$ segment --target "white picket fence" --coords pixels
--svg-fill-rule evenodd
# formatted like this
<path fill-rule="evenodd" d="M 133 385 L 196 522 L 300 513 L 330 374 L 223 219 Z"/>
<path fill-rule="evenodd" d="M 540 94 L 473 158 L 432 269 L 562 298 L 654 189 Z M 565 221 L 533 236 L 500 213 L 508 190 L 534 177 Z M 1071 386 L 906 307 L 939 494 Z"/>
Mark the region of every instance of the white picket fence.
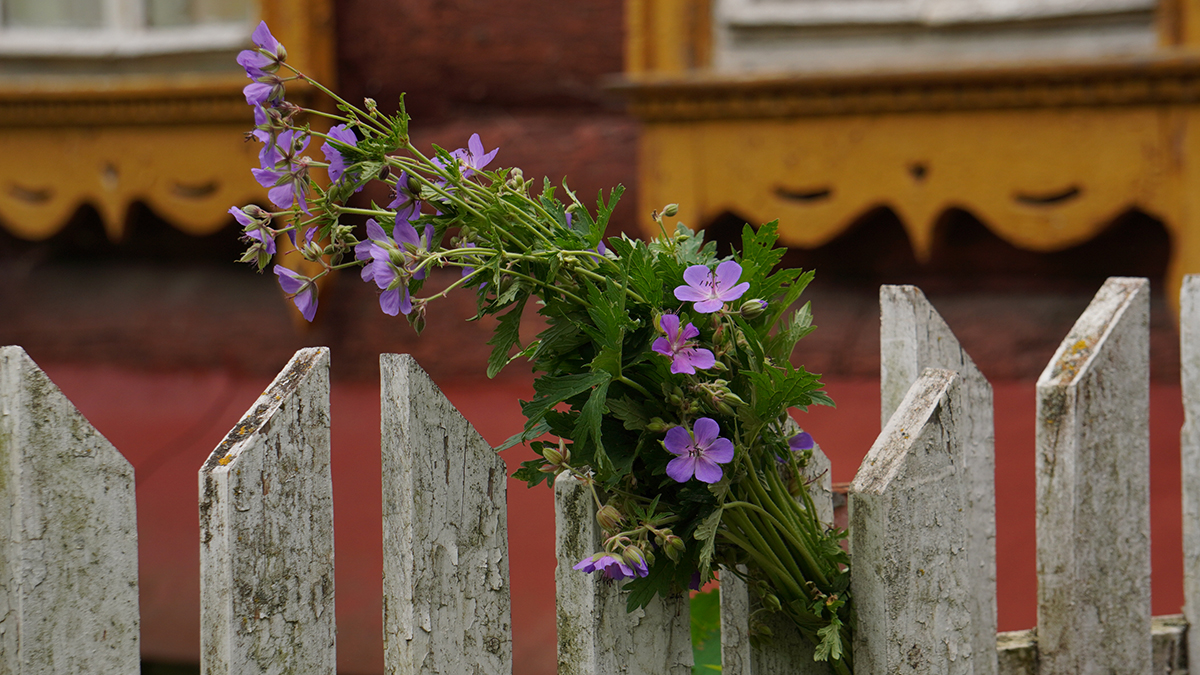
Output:
<path fill-rule="evenodd" d="M 882 287 L 882 431 L 858 472 L 849 495 L 856 624 L 854 655 L 857 673 L 969 673 L 973 674 L 1184 673 L 1200 639 L 1186 632 L 1200 599 L 1200 277 L 1188 277 L 1182 291 L 1183 479 L 1186 619 L 1151 616 L 1149 517 L 1149 286 L 1144 279 L 1110 278 L 1078 321 L 1038 381 L 1037 464 L 1038 628 L 996 636 L 992 390 L 935 310 L 915 287 Z M 136 673 L 140 665 L 134 478 L 131 466 L 77 411 L 19 347 L 3 347 L 0 361 L 0 674 Z M 205 675 L 334 674 L 335 643 L 328 350 L 301 349 L 201 467 L 199 485 L 202 595 L 201 656 Z M 385 665 L 388 673 L 499 674 L 512 673 L 505 465 L 408 355 L 381 356 Z M 627 615 L 621 587 L 569 567 L 601 546 L 591 498 L 573 480 L 560 478 L 556 487 L 559 674 L 688 674 L 692 667 L 688 601 L 682 596 Z M 753 600 L 744 585 L 728 574 L 722 582 L 723 671 L 731 675 L 829 672 L 786 624 L 774 621 L 775 642 L 753 647 L 746 636 Z M 817 456 L 812 490 L 827 518 L 833 513 L 826 458 Z"/>

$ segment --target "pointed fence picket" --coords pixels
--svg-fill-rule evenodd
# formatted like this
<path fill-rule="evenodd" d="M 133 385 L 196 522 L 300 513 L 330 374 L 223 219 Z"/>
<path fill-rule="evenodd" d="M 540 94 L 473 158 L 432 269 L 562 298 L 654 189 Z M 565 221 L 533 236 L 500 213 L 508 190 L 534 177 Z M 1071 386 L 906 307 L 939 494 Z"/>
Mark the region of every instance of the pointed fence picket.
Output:
<path fill-rule="evenodd" d="M 1065 673 L 1186 673 L 1188 653 L 1200 653 L 1200 631 L 1188 631 L 1188 619 L 1150 616 L 1148 493 L 1148 285 L 1143 279 L 1110 279 L 1078 321 L 1038 381 L 1038 629 L 995 634 L 995 523 L 991 389 L 927 299 L 913 286 L 881 289 L 881 401 L 885 426 L 852 483 L 849 500 L 858 624 L 853 648 L 857 672 L 1034 675 Z M 18 347 L 0 347 L 0 657 L 0 673 L 136 673 L 138 666 L 136 535 L 132 470 Z M 335 669 L 328 350 L 301 349 L 200 469 L 203 673 L 332 673 Z M 505 466 L 409 355 L 381 357 L 385 662 L 388 673 L 512 673 Z M 689 610 L 684 594 L 627 614 L 623 588 L 570 567 L 602 546 L 590 490 L 562 475 L 555 482 L 559 672 L 563 675 L 686 673 L 692 669 Z M 722 656 L 728 674 L 828 673 L 826 665 L 811 661 L 812 648 L 777 617 L 756 615 L 757 601 L 748 586 L 729 573 L 722 580 Z M 1187 277 L 1181 295 L 1182 380 L 1186 418 L 1182 435 L 1186 618 L 1195 621 L 1200 588 L 1200 277 Z M 809 469 L 810 491 L 825 520 L 833 520 L 828 461 L 818 448 Z M 752 615 L 774 631 L 775 641 L 756 645 L 747 639 Z"/>

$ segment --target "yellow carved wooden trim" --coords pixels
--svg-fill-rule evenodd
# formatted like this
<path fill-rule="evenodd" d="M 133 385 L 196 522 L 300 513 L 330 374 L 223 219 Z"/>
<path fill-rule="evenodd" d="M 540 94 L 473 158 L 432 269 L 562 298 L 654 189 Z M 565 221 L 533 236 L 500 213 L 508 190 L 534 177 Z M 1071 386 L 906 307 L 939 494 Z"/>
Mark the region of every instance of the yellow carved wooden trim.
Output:
<path fill-rule="evenodd" d="M 229 74 L 184 73 L 170 76 L 0 78 L 0 143 L 12 160 L 0 165 L 0 226 L 23 239 L 40 240 L 56 234 L 79 207 L 90 203 L 100 214 L 107 234 L 114 242 L 123 238 L 130 205 L 142 201 L 171 224 L 190 234 L 208 234 L 230 223 L 229 206 L 251 202 L 266 203 L 265 191 L 254 182 L 249 170 L 257 165 L 258 143 L 246 143 L 243 133 L 253 126 L 253 114 L 241 91 L 248 82 L 238 68 Z M 334 84 L 335 65 L 332 0 L 260 0 L 260 11 L 279 41 L 290 48 L 289 62 L 326 84 Z M 319 99 L 313 87 L 293 81 L 288 87 L 289 99 L 307 106 Z M 319 142 L 307 151 L 319 157 Z"/>
<path fill-rule="evenodd" d="M 1101 61 L 916 71 L 875 72 L 856 74 L 729 77 L 703 73 L 682 77 L 655 75 L 630 76 L 613 87 L 628 96 L 633 114 L 648 121 L 754 118 L 906 112 L 1030 108 L 1072 106 L 1116 106 L 1181 103 L 1200 100 L 1200 53 L 1189 51 L 1170 51 L 1150 57 L 1110 59 Z"/>
<path fill-rule="evenodd" d="M 0 163 L 0 222 L 9 232 L 27 240 L 40 240 L 57 233 L 81 205 L 90 204 L 98 210 L 109 238 L 118 242 L 123 236 L 129 208 L 135 202 L 143 202 L 178 229 L 195 235 L 210 234 L 229 223 L 228 207 L 253 201 L 265 202 L 264 192 L 252 179 L 249 169 L 257 165 L 257 144 L 243 142 L 242 133 L 249 124 L 192 125 L 183 130 L 169 125 L 109 128 L 99 131 L 82 128 L 33 128 L 0 130 L 0 144 L 14 161 Z"/>

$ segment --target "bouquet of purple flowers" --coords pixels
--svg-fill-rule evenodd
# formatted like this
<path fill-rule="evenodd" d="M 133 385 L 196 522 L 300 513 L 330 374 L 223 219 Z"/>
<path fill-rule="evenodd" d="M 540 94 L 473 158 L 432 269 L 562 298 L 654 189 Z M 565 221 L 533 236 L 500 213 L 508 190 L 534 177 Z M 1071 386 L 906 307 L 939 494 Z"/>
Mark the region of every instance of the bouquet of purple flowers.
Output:
<path fill-rule="evenodd" d="M 715 246 L 681 224 L 669 232 L 662 218 L 676 216 L 675 204 L 653 214 L 662 234 L 652 242 L 603 235 L 621 187 L 589 209 L 564 185 L 560 194 L 547 180 L 537 195 L 518 169 L 488 169 L 496 155 L 474 134 L 464 148 L 423 153 L 411 144 L 402 100 L 396 114 L 386 115 L 371 99 L 356 107 L 287 65 L 285 51 L 262 23 L 238 59 L 252 81 L 243 92 L 255 115 L 254 137 L 263 144 L 255 177 L 267 190 L 272 208 L 232 207 L 249 246 L 243 259 L 264 270 L 276 252 L 276 237 L 287 234 L 301 256 L 322 270 L 311 278 L 276 264 L 279 283 L 310 322 L 317 309 L 316 279 L 340 268 L 360 268 L 363 281 L 376 285 L 383 313 L 405 316 L 419 333 L 430 302 L 461 288 L 476 295 L 478 315 L 499 317 L 486 370 L 491 377 L 517 358 L 530 362 L 537 375 L 533 400 L 522 403 L 525 426 L 499 449 L 527 442 L 540 456 L 524 463 L 515 476 L 533 487 L 566 471 L 591 489 L 605 536 L 603 548 L 574 567 L 627 583 L 630 609 L 710 580 L 716 567 L 751 581 L 764 611 L 783 612 L 816 645 L 815 656 L 849 674 L 849 559 L 839 544 L 846 534 L 821 521 L 805 486 L 804 470 L 815 444 L 789 416 L 789 409 L 831 403 L 816 376 L 788 361 L 797 342 L 813 330 L 809 305 L 793 309 L 813 273 L 779 268 L 775 224 L 744 228 L 740 253 L 719 260 Z M 285 84 L 303 80 L 335 99 L 340 115 L 303 108 L 285 100 Z M 370 181 L 385 181 L 395 197 L 385 206 L 350 207 L 349 198 Z M 530 341 L 519 334 L 521 313 L 532 298 L 548 327 Z M 461 271 L 453 283 L 435 294 L 418 296 L 430 270 L 447 266 Z M 324 134 L 303 121 L 311 116 L 331 117 L 336 124 Z M 324 162 L 302 155 L 313 138 L 320 140 Z M 365 239 L 345 219 L 365 217 Z M 327 172 L 328 184 L 311 180 L 314 168 Z"/>

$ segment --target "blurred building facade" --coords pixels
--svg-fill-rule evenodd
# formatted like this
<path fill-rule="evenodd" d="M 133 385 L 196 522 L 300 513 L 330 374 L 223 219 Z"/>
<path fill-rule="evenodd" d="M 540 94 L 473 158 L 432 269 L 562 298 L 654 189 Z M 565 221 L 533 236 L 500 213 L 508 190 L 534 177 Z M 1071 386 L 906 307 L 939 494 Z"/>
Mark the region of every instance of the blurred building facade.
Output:
<path fill-rule="evenodd" d="M 1106 275 L 1149 276 L 1156 289 L 1153 323 L 1155 534 L 1155 612 L 1179 610 L 1178 479 L 1178 348 L 1171 303 L 1181 274 L 1200 271 L 1200 204 L 1193 188 L 1200 147 L 1193 120 L 1200 108 L 1200 1 L 1168 0 L 582 0 L 573 3 L 406 0 L 5 0 L 0 18 L 0 143 L 10 160 L 0 166 L 0 343 L 22 345 L 134 465 L 138 477 L 144 651 L 151 662 L 198 661 L 198 574 L 194 480 L 201 462 L 297 347 L 332 347 L 339 665 L 342 673 L 381 673 L 377 362 L 380 352 L 412 352 L 489 442 L 498 443 L 520 427 L 518 398 L 531 396 L 530 375 L 516 365 L 489 383 L 482 376 L 491 324 L 464 322 L 474 303 L 464 295 L 433 306 L 423 336 L 379 312 L 375 289 L 346 274 L 324 288 L 316 324 L 303 326 L 272 280 L 236 265 L 238 231 L 226 210 L 265 197 L 249 174 L 258 148 L 242 139 L 253 120 L 240 92 L 245 80 L 232 58 L 264 17 L 295 63 L 353 100 L 371 96 L 388 110 L 405 91 L 416 146 L 461 147 L 472 132 L 500 151 L 496 163 L 567 183 L 583 196 L 623 183 L 629 189 L 609 232 L 651 235 L 649 211 L 676 201 L 681 219 L 731 249 L 744 225 L 779 219 L 789 263 L 818 269 L 811 295 L 818 326 L 794 357 L 825 377 L 839 408 L 798 417 L 835 460 L 834 480 L 848 481 L 878 430 L 878 284 L 915 282 L 924 288 L 996 389 L 1002 629 L 1033 624 L 1033 380 Z M 517 672 L 554 672 L 553 525 L 549 494 L 512 485 L 510 497 Z M 539 324 L 531 315 L 522 336 L 531 338 Z M 507 452 L 511 468 L 528 451 Z"/>

